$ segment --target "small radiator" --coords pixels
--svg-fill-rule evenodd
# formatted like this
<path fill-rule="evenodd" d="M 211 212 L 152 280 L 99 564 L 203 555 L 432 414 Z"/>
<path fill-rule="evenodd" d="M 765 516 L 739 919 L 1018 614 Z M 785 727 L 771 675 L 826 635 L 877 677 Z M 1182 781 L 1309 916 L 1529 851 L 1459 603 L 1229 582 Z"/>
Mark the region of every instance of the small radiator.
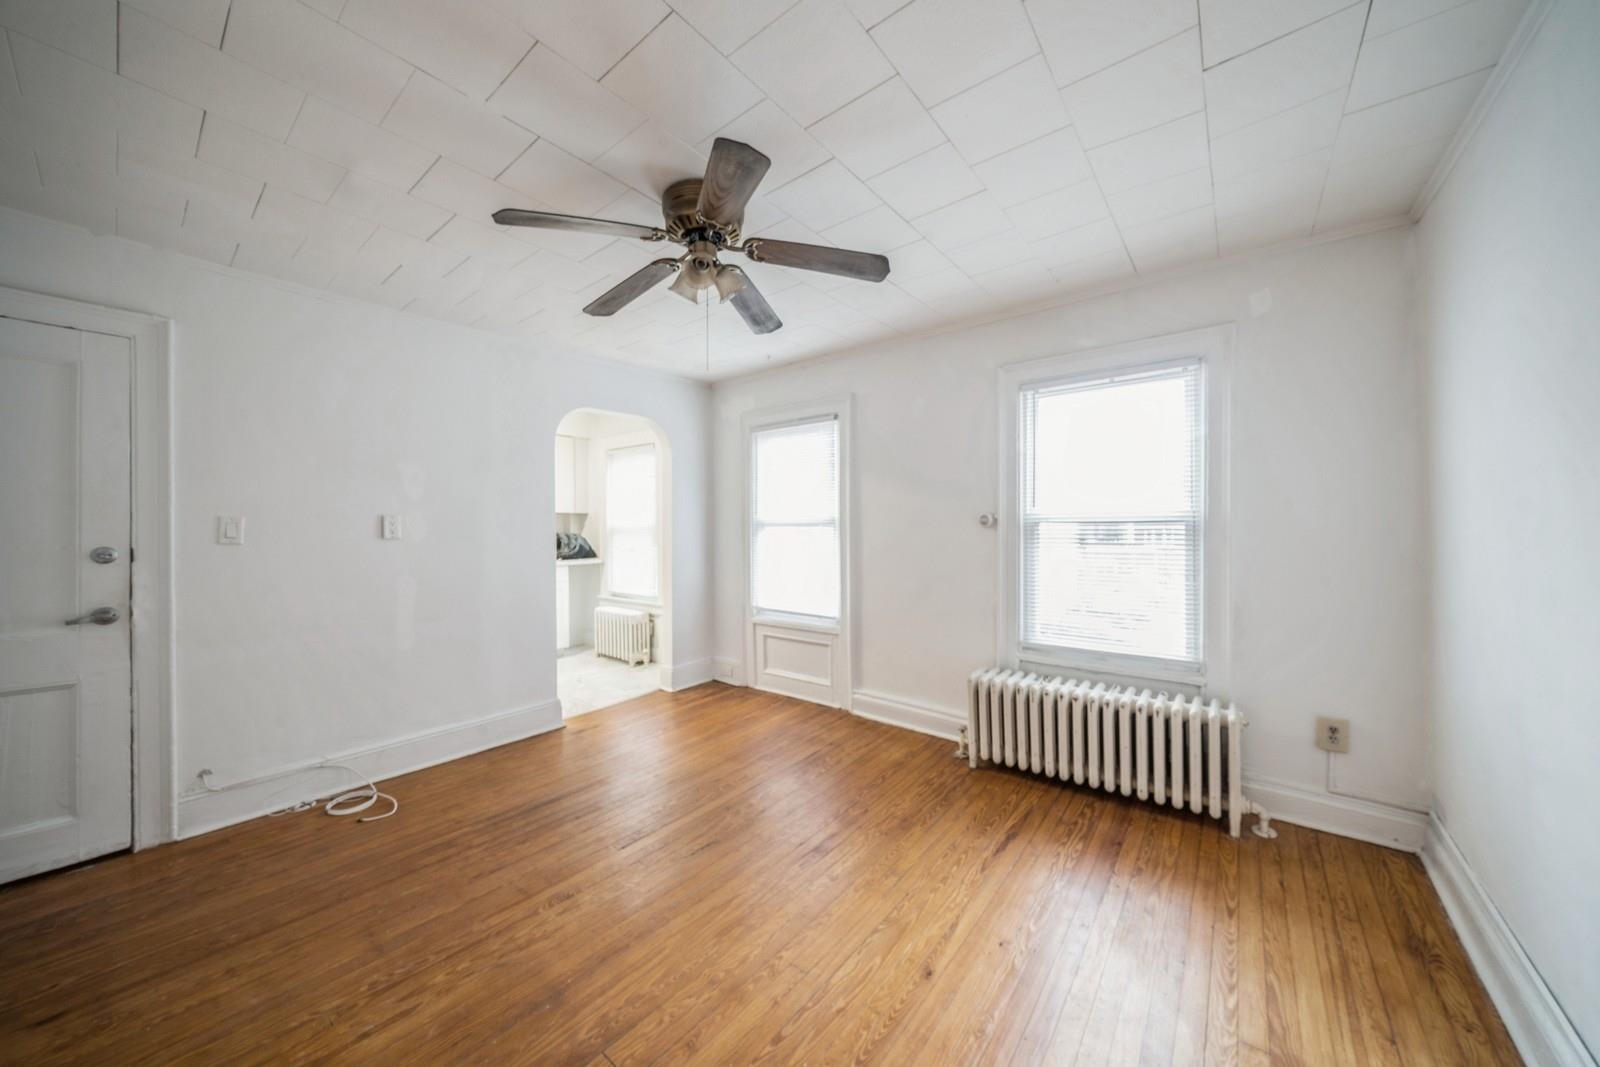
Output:
<path fill-rule="evenodd" d="M 646 664 L 651 660 L 651 617 L 647 612 L 615 607 L 597 607 L 594 614 L 595 650 L 597 654 L 624 661 L 631 665 Z"/>
<path fill-rule="evenodd" d="M 1256 813 L 1255 833 L 1275 837 L 1266 812 L 1246 799 L 1242 791 L 1241 735 L 1247 720 L 1230 704 L 1141 691 L 1082 680 L 1049 677 L 1007 668 L 984 668 L 973 673 L 968 680 L 969 719 L 965 739 L 970 766 L 975 768 L 980 760 L 1165 805 L 1221 819 L 1227 813 L 1231 835 L 1238 837 L 1245 812 Z"/>

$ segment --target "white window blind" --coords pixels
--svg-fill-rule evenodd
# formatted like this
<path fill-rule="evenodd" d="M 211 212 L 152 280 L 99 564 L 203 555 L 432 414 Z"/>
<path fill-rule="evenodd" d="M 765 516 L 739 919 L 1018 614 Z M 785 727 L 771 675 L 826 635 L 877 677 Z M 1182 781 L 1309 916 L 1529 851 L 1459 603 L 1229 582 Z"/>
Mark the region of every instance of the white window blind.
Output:
<path fill-rule="evenodd" d="M 1201 664 L 1203 470 L 1202 379 L 1198 360 L 1152 368 L 1055 381 L 1020 390 L 1021 508 L 1021 635 L 1023 646 L 1153 659 L 1198 669 Z"/>
<path fill-rule="evenodd" d="M 656 446 L 647 444 L 610 450 L 607 454 L 605 511 L 607 567 L 610 593 L 621 596 L 654 599 L 659 593 L 658 571 L 659 554 L 656 524 L 657 513 Z"/>
<path fill-rule="evenodd" d="M 833 416 L 752 432 L 752 488 L 751 602 L 756 611 L 838 619 L 840 601 L 839 490 L 838 418 Z"/>

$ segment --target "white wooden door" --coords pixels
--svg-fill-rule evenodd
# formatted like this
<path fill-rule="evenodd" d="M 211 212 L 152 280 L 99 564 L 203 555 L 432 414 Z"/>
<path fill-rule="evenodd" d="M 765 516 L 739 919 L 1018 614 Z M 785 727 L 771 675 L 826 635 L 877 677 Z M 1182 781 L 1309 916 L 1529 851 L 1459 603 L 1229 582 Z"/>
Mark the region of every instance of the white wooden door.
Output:
<path fill-rule="evenodd" d="M 130 847 L 132 818 L 130 607 L 130 345 L 126 339 L 0 317 L 0 882 Z M 99 622 L 71 620 L 103 608 Z"/>

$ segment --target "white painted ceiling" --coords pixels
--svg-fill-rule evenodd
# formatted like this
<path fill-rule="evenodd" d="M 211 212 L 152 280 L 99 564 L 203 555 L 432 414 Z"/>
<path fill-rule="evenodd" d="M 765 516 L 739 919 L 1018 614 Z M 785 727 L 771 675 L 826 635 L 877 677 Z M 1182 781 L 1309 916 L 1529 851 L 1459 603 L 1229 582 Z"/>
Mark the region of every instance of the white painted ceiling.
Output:
<path fill-rule="evenodd" d="M 754 0 L 334 0 L 0 0 L 0 203 L 237 267 L 428 315 L 690 375 L 713 377 L 1053 298 L 1121 277 L 1406 214 L 1496 64 L 1527 0 Z M 750 335 L 731 307 L 713 307 L 707 312 L 659 289 L 607 321 L 581 315 L 580 307 L 658 254 L 658 244 L 493 226 L 489 213 L 508 205 L 658 224 L 658 193 L 672 179 L 699 174 L 715 135 L 745 140 L 772 157 L 772 171 L 747 211 L 745 232 L 887 253 L 893 273 L 881 286 L 768 266 L 747 269 L 787 325 L 767 338 Z"/>

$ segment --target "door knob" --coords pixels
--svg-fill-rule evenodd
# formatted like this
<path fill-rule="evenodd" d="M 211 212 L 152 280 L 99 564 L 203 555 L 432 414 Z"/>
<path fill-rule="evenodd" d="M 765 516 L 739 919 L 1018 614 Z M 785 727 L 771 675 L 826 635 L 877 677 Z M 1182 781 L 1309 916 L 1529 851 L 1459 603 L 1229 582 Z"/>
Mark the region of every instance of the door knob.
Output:
<path fill-rule="evenodd" d="M 115 608 L 107 606 L 95 609 L 87 613 L 65 621 L 64 625 L 78 625 L 87 622 L 102 626 L 109 625 L 117 621 L 121 617 Z"/>

